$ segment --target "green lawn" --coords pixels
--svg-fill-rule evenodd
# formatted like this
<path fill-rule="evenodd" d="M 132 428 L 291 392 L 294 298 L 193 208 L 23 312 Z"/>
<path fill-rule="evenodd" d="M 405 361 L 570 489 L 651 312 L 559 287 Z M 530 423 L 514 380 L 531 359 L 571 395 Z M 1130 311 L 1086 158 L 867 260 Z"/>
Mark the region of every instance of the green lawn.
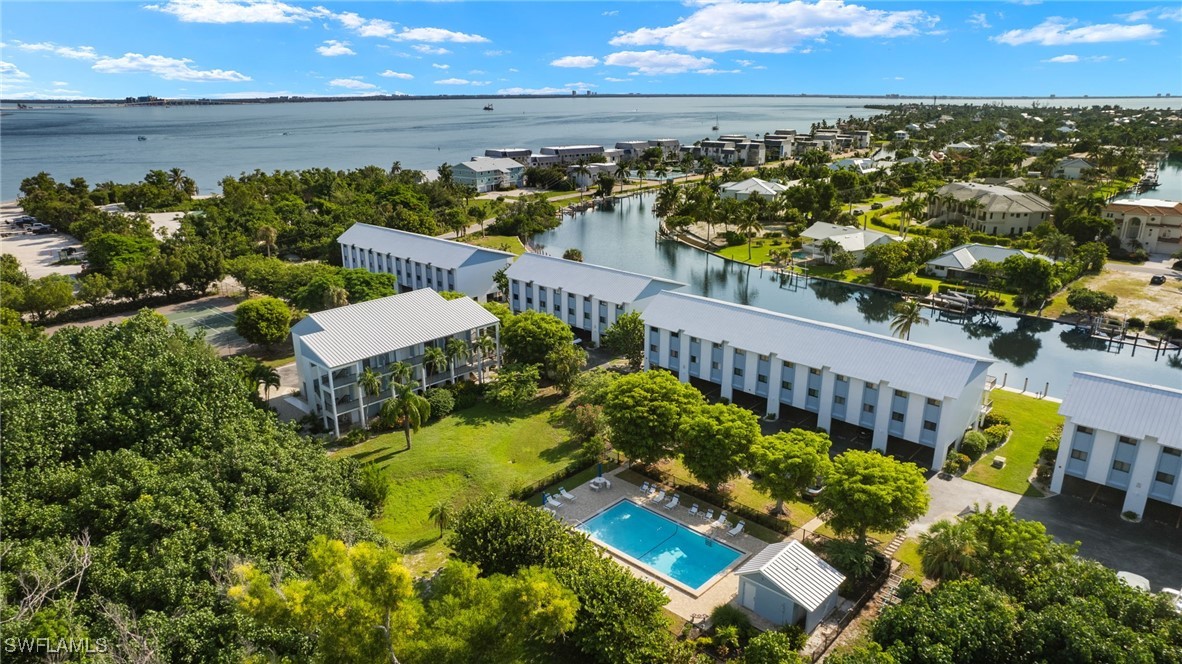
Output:
<path fill-rule="evenodd" d="M 413 439 L 412 450 L 406 451 L 402 432 L 386 433 L 335 454 L 378 464 L 393 482 L 383 514 L 375 520 L 376 528 L 409 555 L 406 563 L 416 571 L 436 568 L 446 553 L 436 527 L 429 521 L 428 512 L 438 502 L 447 501 L 458 507 L 488 495 L 503 495 L 564 469 L 577 455 L 580 447 L 564 426 L 566 408 L 560 396 L 542 397 L 519 414 L 509 415 L 486 403 L 456 413 L 425 427 Z"/>
<path fill-rule="evenodd" d="M 492 249 L 507 251 L 519 256 L 524 253 L 525 248 L 518 237 L 514 236 L 480 235 L 465 236 L 461 241 L 465 243 Z"/>
<path fill-rule="evenodd" d="M 925 577 L 922 572 L 921 563 L 921 558 L 918 551 L 918 540 L 911 538 L 907 538 L 895 553 L 894 558 L 907 566 L 905 571 L 904 578 L 909 578 L 922 583 Z"/>
<path fill-rule="evenodd" d="M 755 510 L 767 513 L 774 507 L 776 501 L 767 494 L 755 488 L 750 479 L 739 477 L 729 483 L 729 497 L 733 500 Z M 788 514 L 780 518 L 788 522 L 794 528 L 799 528 L 817 515 L 812 503 L 797 500 L 784 503 Z M 675 476 L 681 484 L 695 482 L 692 475 L 678 459 L 661 463 L 661 469 Z"/>
<path fill-rule="evenodd" d="M 1011 440 L 993 452 L 987 452 L 964 477 L 969 480 L 1027 496 L 1041 497 L 1042 493 L 1029 484 L 1028 479 L 1032 472 L 1045 439 L 1064 419 L 1058 414 L 1058 403 L 1022 395 L 999 389 L 992 392 L 995 412 L 1009 416 L 1013 430 Z M 995 469 L 991 465 L 992 456 L 1005 456 L 1007 463 L 1003 469 Z"/>
<path fill-rule="evenodd" d="M 760 265 L 766 263 L 771 263 L 770 252 L 774 250 L 787 251 L 792 251 L 790 241 L 782 239 L 756 239 L 751 243 L 750 260 L 748 256 L 748 248 L 747 244 L 722 248 L 716 254 L 736 261 L 749 263 L 753 265 Z"/>

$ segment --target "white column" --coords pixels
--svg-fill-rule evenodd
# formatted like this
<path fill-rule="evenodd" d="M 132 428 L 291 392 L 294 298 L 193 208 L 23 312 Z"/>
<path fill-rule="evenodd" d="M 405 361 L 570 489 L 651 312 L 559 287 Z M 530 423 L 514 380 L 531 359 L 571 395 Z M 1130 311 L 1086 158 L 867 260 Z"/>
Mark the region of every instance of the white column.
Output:
<path fill-rule="evenodd" d="M 878 385 L 878 398 L 875 413 L 875 421 L 872 440 L 872 448 L 883 452 L 887 450 L 888 432 L 890 421 L 891 406 L 893 395 L 893 390 L 886 381 L 880 381 Z"/>
<path fill-rule="evenodd" d="M 668 354 L 672 347 L 671 342 L 671 331 L 662 329 L 658 333 L 659 337 L 658 344 L 658 360 L 663 367 L 667 364 Z"/>
<path fill-rule="evenodd" d="M 817 427 L 829 431 L 831 427 L 832 409 L 836 378 L 835 374 L 827 367 L 822 367 L 822 378 L 821 382 L 817 420 Z"/>
<path fill-rule="evenodd" d="M 650 369 L 649 350 L 649 346 L 651 343 L 651 332 L 655 329 L 645 324 L 644 329 L 644 337 L 642 359 L 642 370 L 647 371 Z"/>
<path fill-rule="evenodd" d="M 847 382 L 847 388 L 845 415 L 843 421 L 857 425 L 860 422 L 863 399 L 864 381 L 850 377 Z"/>
<path fill-rule="evenodd" d="M 781 387 L 783 363 L 775 353 L 769 355 L 768 394 L 766 412 L 778 417 L 780 412 L 780 401 Z"/>
<path fill-rule="evenodd" d="M 340 436 L 335 390 L 333 379 L 333 370 L 331 367 L 327 369 L 329 382 L 328 386 L 329 392 L 329 410 L 333 425 L 334 435 L 339 438 Z"/>
<path fill-rule="evenodd" d="M 1161 447 L 1156 438 L 1150 436 L 1140 441 L 1137 446 L 1137 454 L 1134 462 L 1122 511 L 1126 512 L 1130 511 L 1142 516 L 1143 514 L 1156 469 Z"/>
<path fill-rule="evenodd" d="M 1070 457 L 1072 439 L 1074 438 L 1075 426 L 1071 418 L 1067 417 L 1064 421 L 1051 483 L 1050 488 L 1052 492 L 1056 494 L 1061 493 L 1063 483 L 1065 475 L 1065 469 Z"/>
<path fill-rule="evenodd" d="M 734 356 L 733 349 L 729 346 L 729 342 L 723 341 L 721 344 L 722 355 L 721 388 L 721 397 L 730 400 L 733 396 L 733 384 Z"/>
<path fill-rule="evenodd" d="M 590 321 L 592 338 L 592 342 L 595 347 L 600 346 L 600 331 L 599 310 L 600 300 L 592 295 L 591 304 L 591 316 Z"/>
<path fill-rule="evenodd" d="M 690 378 L 690 355 L 691 351 L 690 336 L 683 330 L 679 330 L 679 336 L 680 344 L 678 361 L 678 376 L 680 381 L 688 383 Z"/>

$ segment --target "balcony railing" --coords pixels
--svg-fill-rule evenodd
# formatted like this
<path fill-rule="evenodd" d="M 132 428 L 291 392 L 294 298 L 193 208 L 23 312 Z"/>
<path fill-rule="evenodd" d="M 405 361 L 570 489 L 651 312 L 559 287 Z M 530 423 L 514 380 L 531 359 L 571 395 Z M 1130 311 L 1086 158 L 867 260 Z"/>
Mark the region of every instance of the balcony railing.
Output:
<path fill-rule="evenodd" d="M 983 415 L 987 414 L 992 411 L 993 405 L 993 400 L 986 400 L 980 407 L 980 413 Z"/>
<path fill-rule="evenodd" d="M 987 376 L 984 388 L 987 392 L 993 390 L 996 386 L 997 380 L 995 376 L 987 375 Z"/>

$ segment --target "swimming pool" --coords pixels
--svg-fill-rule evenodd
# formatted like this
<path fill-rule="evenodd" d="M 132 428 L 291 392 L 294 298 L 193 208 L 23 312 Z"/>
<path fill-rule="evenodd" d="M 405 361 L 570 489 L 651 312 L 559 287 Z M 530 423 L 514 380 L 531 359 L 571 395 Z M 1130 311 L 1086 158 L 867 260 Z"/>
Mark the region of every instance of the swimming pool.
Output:
<path fill-rule="evenodd" d="M 740 558 L 743 554 L 734 548 L 703 536 L 692 530 L 628 500 L 623 500 L 583 522 L 579 527 L 598 543 L 628 559 L 652 570 L 693 591 L 698 591 Z"/>

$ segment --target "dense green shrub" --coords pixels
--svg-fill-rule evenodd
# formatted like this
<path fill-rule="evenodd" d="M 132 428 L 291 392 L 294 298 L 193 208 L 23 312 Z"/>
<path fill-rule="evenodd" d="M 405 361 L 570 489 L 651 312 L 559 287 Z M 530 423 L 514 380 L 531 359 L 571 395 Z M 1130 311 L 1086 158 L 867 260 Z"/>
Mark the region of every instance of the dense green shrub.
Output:
<path fill-rule="evenodd" d="M 1129 317 L 1126 322 L 1126 326 L 1129 330 L 1138 331 L 1144 330 L 1146 328 L 1146 324 L 1143 319 L 1136 317 Z"/>
<path fill-rule="evenodd" d="M 369 463 L 360 466 L 359 470 L 356 474 L 354 493 L 356 497 L 366 508 L 371 516 L 379 516 L 382 511 L 389 493 L 391 482 L 390 478 L 383 471 L 380 467 L 373 463 Z"/>
<path fill-rule="evenodd" d="M 1008 416 L 995 410 L 987 413 L 983 420 L 983 426 L 987 428 L 1001 424 L 1002 425 L 1010 425 L 1011 422 Z"/>
<path fill-rule="evenodd" d="M 978 431 L 971 431 L 965 434 L 960 446 L 961 453 L 968 456 L 972 461 L 978 459 L 985 451 L 988 446 L 988 439 L 984 434 Z"/>
<path fill-rule="evenodd" d="M 424 395 L 430 405 L 431 417 L 434 420 L 439 420 L 450 414 L 455 408 L 455 399 L 452 392 L 446 388 L 438 387 L 426 389 Z"/>
<path fill-rule="evenodd" d="M 744 641 L 752 635 L 755 631 L 750 619 L 742 610 L 728 603 L 717 606 L 713 609 L 710 615 L 710 620 L 716 632 L 728 628 L 736 628 L 740 637 Z"/>
<path fill-rule="evenodd" d="M 924 283 L 912 282 L 905 279 L 887 279 L 884 284 L 885 288 L 914 295 L 925 296 L 930 295 L 933 289 L 931 285 Z"/>
<path fill-rule="evenodd" d="M 999 446 L 1005 442 L 1011 431 L 1010 426 L 999 424 L 985 429 L 983 433 L 987 441 L 987 449 L 993 449 Z"/>
<path fill-rule="evenodd" d="M 729 231 L 724 232 L 724 236 L 727 246 L 738 246 L 746 244 L 747 239 L 743 234 L 733 231 Z"/>
<path fill-rule="evenodd" d="M 453 392 L 454 402 L 453 412 L 456 411 L 470 408 L 477 404 L 484 392 L 484 386 L 476 383 L 464 381 L 452 386 L 451 391 Z"/>

